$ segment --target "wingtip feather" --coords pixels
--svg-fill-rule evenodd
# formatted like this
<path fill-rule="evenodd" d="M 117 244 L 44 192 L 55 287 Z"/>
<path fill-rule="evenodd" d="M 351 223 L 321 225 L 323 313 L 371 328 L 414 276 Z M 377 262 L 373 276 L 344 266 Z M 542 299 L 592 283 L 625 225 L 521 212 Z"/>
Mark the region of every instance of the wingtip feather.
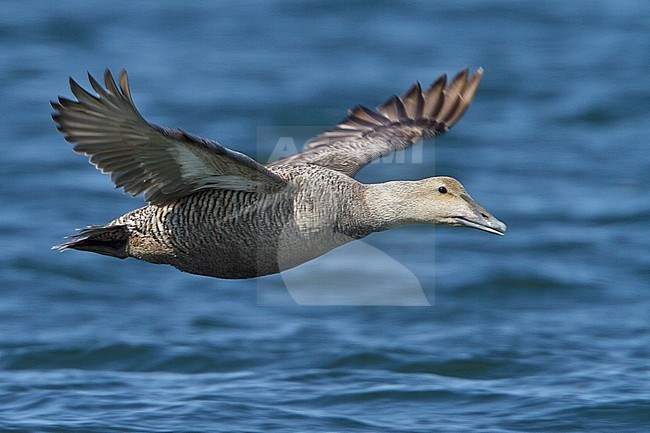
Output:
<path fill-rule="evenodd" d="M 120 73 L 118 81 L 119 81 L 119 85 L 122 93 L 129 101 L 129 102 L 133 103 L 129 86 L 128 75 L 126 69 L 123 68 Z"/>
<path fill-rule="evenodd" d="M 117 85 L 113 76 L 110 70 L 107 67 L 104 73 L 104 80 L 106 89 L 114 96 L 119 96 L 120 93 L 117 87 Z"/>

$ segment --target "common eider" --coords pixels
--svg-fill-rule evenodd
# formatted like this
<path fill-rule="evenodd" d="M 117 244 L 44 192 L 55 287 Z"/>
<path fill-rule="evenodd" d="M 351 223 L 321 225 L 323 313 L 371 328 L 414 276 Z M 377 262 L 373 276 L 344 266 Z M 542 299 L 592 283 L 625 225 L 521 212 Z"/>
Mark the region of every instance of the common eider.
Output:
<path fill-rule="evenodd" d="M 301 153 L 264 165 L 243 154 L 180 129 L 174 130 L 146 122 L 133 103 L 126 72 L 122 71 L 117 84 L 109 70 L 104 73 L 104 87 L 89 74 L 89 80 L 96 96 L 85 90 L 71 78 L 70 86 L 76 100 L 61 97 L 51 104 L 56 113 L 52 115 L 57 127 L 78 153 L 85 154 L 98 169 L 109 174 L 114 184 L 133 196 L 143 193 L 148 205 L 123 215 L 103 226 L 90 226 L 54 248 L 83 250 L 120 258 L 131 257 L 153 263 L 169 264 L 185 272 L 221 278 L 240 279 L 273 274 L 307 262 L 337 247 L 375 232 L 412 224 L 429 224 L 472 227 L 498 235 L 505 234 L 506 226 L 473 200 L 456 179 L 437 176 L 415 181 L 396 181 L 374 184 L 362 184 L 353 178 L 365 165 L 392 152 L 409 148 L 417 141 L 442 135 L 459 120 L 469 105 L 484 73 L 480 68 L 470 76 L 467 69 L 462 70 L 447 84 L 446 75 L 440 76 L 425 92 L 417 82 L 401 97 L 394 96 L 374 111 L 361 105 L 349 110 L 346 118 L 334 127 L 310 140 Z"/>

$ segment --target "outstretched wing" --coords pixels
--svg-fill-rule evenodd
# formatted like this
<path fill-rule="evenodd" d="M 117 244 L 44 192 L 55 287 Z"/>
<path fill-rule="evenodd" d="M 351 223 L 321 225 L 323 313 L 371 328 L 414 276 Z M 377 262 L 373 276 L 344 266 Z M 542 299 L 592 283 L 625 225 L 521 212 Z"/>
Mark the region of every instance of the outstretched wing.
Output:
<path fill-rule="evenodd" d="M 76 143 L 73 149 L 90 157 L 90 162 L 104 173 L 109 173 L 114 184 L 133 196 L 143 193 L 146 201 L 153 204 L 164 204 L 201 189 L 221 189 L 266 192 L 278 190 L 286 185 L 284 180 L 246 155 L 227 149 L 216 142 L 198 137 L 181 130 L 173 130 L 148 123 L 137 110 L 132 101 L 126 71 L 122 71 L 119 80 L 119 89 L 109 70 L 105 70 L 105 89 L 89 74 L 89 81 L 97 96 L 90 94 L 70 78 L 70 87 L 77 100 L 73 101 L 62 97 L 50 104 L 56 112 L 52 117 L 68 142 Z"/>
<path fill-rule="evenodd" d="M 440 76 L 424 93 L 417 81 L 402 98 L 394 96 L 374 111 L 363 106 L 358 106 L 349 111 L 347 117 L 333 128 L 315 137 L 306 144 L 303 152 L 275 162 L 268 166 L 277 166 L 285 164 L 306 163 L 323 166 L 353 176 L 362 168 L 371 162 L 392 152 L 408 148 L 421 138 L 427 139 L 444 134 L 467 110 L 482 77 L 483 71 L 480 67 L 470 78 L 467 68 L 458 73 L 447 86 L 446 75 Z"/>

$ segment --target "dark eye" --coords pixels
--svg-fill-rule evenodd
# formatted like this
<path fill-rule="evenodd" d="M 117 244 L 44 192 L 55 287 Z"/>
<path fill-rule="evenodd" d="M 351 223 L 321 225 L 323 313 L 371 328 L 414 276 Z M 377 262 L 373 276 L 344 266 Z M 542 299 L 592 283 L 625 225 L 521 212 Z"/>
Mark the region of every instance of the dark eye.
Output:
<path fill-rule="evenodd" d="M 448 192 L 446 187 L 442 186 L 438 188 L 439 193 L 444 194 Z"/>

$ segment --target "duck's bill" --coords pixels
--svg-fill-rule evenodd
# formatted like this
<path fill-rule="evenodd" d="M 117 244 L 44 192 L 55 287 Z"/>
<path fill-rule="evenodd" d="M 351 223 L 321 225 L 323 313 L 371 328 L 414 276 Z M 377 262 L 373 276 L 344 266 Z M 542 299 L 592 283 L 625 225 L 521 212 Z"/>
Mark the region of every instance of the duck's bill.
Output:
<path fill-rule="evenodd" d="M 469 220 L 462 217 L 456 217 L 455 221 L 461 225 L 481 230 L 501 236 L 503 236 L 507 230 L 507 228 L 505 224 L 495 218 L 493 221 L 478 222 Z"/>

